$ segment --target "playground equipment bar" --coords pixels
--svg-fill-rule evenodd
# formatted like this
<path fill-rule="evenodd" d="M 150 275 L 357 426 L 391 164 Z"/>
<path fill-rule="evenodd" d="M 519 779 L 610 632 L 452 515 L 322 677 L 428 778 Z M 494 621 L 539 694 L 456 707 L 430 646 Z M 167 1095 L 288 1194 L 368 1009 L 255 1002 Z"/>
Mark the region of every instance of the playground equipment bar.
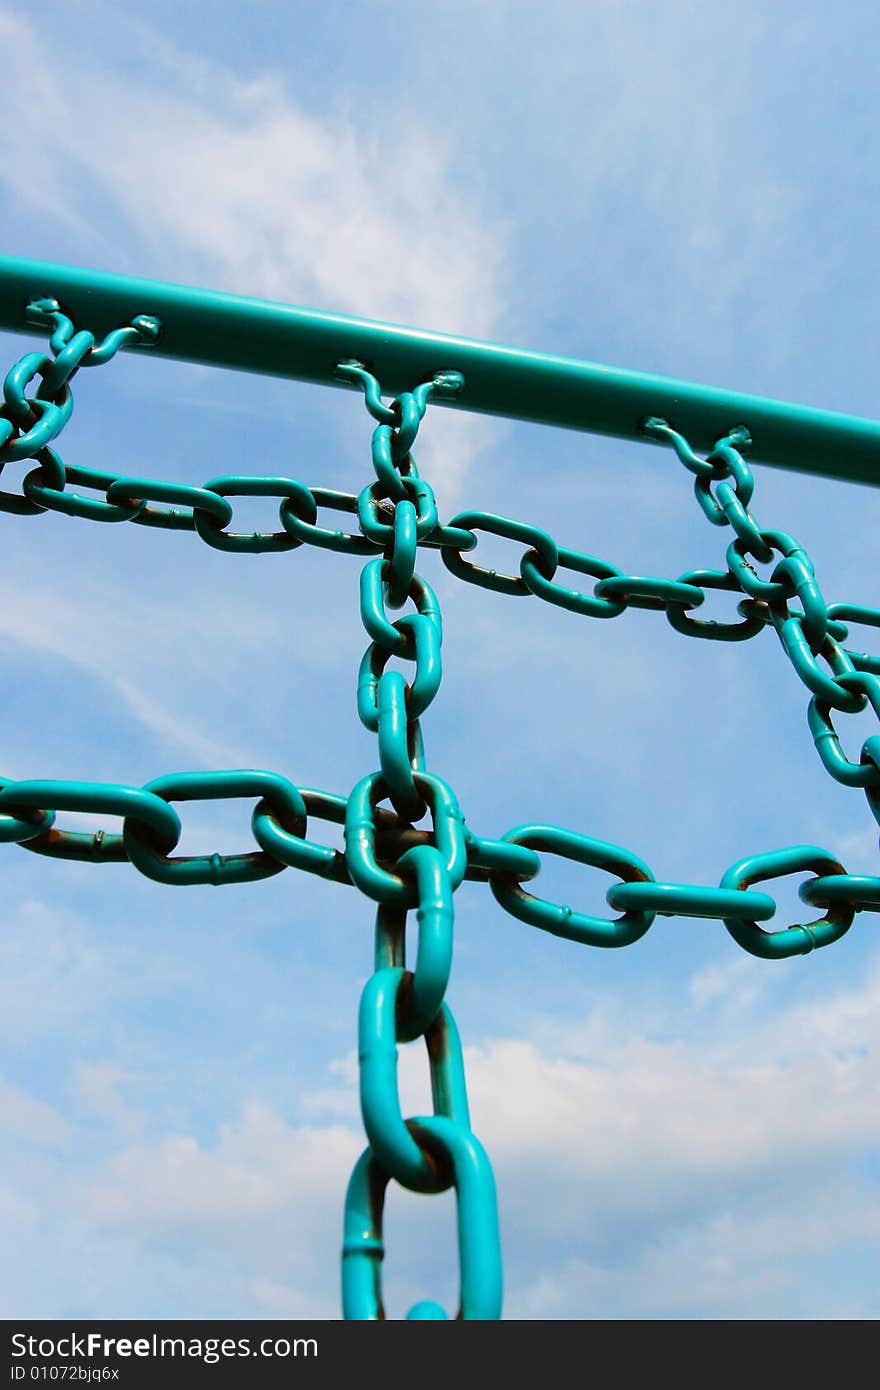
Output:
<path fill-rule="evenodd" d="M 876 485 L 880 484 L 880 422 L 628 370 L 212 291 L 9 257 L 0 257 L 0 329 L 36 335 L 45 331 L 27 318 L 27 304 L 36 298 L 56 298 L 75 324 L 100 336 L 140 315 L 156 316 L 162 324 L 157 343 L 136 351 L 192 362 L 352 389 L 335 374 L 340 361 L 355 359 L 370 368 L 389 396 L 404 391 L 442 370 L 460 371 L 465 381 L 457 394 L 436 401 L 452 408 L 648 442 L 641 423 L 649 417 L 663 417 L 699 450 L 706 451 L 733 426 L 746 425 L 754 441 L 748 457 L 772 466 Z"/>

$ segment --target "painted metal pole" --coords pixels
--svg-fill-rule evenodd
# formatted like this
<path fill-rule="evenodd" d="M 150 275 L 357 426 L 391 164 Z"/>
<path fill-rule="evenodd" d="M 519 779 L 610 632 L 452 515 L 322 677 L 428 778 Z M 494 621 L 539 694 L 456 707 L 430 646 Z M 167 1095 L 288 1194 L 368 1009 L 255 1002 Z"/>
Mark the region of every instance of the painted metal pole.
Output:
<path fill-rule="evenodd" d="M 335 374 L 340 361 L 357 358 L 375 374 L 389 394 L 406 390 L 441 369 L 461 372 L 465 383 L 455 396 L 435 402 L 459 409 L 648 442 L 641 425 L 647 417 L 663 417 L 698 449 L 707 450 L 734 425 L 747 425 L 754 443 L 749 456 L 771 466 L 880 485 L 880 422 L 636 372 L 381 323 L 204 290 L 0 256 L 0 328 L 27 334 L 41 331 L 27 321 L 26 306 L 33 298 L 56 297 L 77 325 L 100 335 L 138 315 L 155 315 L 162 324 L 158 342 L 144 351 L 182 360 L 328 385 L 351 386 Z"/>

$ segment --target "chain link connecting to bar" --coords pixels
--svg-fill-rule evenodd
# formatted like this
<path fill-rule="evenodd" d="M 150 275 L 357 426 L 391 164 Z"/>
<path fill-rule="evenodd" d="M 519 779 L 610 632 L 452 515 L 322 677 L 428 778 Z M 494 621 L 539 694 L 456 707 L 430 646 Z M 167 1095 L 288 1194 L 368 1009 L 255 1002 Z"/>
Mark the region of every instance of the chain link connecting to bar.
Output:
<path fill-rule="evenodd" d="M 494 1178 L 486 1153 L 471 1129 L 460 1039 L 446 996 L 453 955 L 454 894 L 465 879 L 486 882 L 504 910 L 530 925 L 582 944 L 612 948 L 632 944 L 648 931 L 657 915 L 718 919 L 742 948 L 766 960 L 804 954 L 841 938 L 860 911 L 880 911 L 880 876 L 850 874 L 833 854 L 803 844 L 746 857 L 723 873 L 718 887 L 658 881 L 642 858 L 619 846 L 553 825 L 522 824 L 497 839 L 478 836 L 466 824 L 451 786 L 427 767 L 420 721 L 440 689 L 442 622 L 437 595 L 416 569 L 419 546 L 439 548 L 446 568 L 466 582 L 508 595 L 532 596 L 582 615 L 607 619 L 635 606 L 661 611 L 679 633 L 702 639 L 742 642 L 771 627 L 810 696 L 807 721 L 822 763 L 836 781 L 864 789 L 873 817 L 880 823 L 880 735 L 867 738 L 857 764 L 844 754 L 832 717 L 872 709 L 880 719 L 880 657 L 847 649 L 848 623 L 880 627 L 880 610 L 850 603 L 825 604 L 808 551 L 788 533 L 761 527 L 750 510 L 755 481 L 742 453 L 750 441 L 746 425 L 733 425 L 704 459 L 664 418 L 645 419 L 644 435 L 667 442 L 693 477 L 696 498 L 711 524 L 732 529 L 723 570 L 688 570 L 675 579 L 627 575 L 605 560 L 563 547 L 541 527 L 489 513 L 465 510 L 443 525 L 430 484 L 419 475 L 412 450 L 430 400 L 460 390 L 462 376 L 450 368 L 386 403 L 379 382 L 359 361 L 340 362 L 337 376 L 361 387 L 375 422 L 370 451 L 375 479 L 354 495 L 282 477 L 224 476 L 198 487 L 66 465 L 53 445 L 74 409 L 71 382 L 79 367 L 106 364 L 123 345 L 155 343 L 162 328 L 155 316 L 139 315 L 101 340 L 76 327 L 55 299 L 30 303 L 30 319 L 52 328 L 48 353 L 26 353 L 6 375 L 0 418 L 0 466 L 32 459 L 19 492 L 0 492 L 0 509 L 25 516 L 54 510 L 83 518 L 193 531 L 211 546 L 234 553 L 292 550 L 305 543 L 366 558 L 360 581 L 360 612 L 368 639 L 357 680 L 357 715 L 377 739 L 378 770 L 364 777 L 347 797 L 299 787 L 281 774 L 250 769 L 173 774 L 137 787 L 70 781 L 0 781 L 0 839 L 48 857 L 131 864 L 148 878 L 170 885 L 243 883 L 295 868 L 355 887 L 376 903 L 374 972 L 363 989 L 359 1015 L 360 1099 L 368 1145 L 351 1176 L 345 1206 L 342 1303 L 349 1319 L 384 1319 L 381 1285 L 383 1207 L 390 1179 L 418 1193 L 456 1189 L 462 1318 L 495 1319 L 501 1314 L 502 1275 Z M 254 847 L 236 855 L 175 856 L 182 826 L 174 802 L 250 798 Z M 613 875 L 605 900 L 617 916 L 596 915 L 536 896 L 525 889 L 549 853 Z M 398 1046 L 421 1039 L 427 1048 L 434 1114 L 403 1119 L 397 1087 Z M 786 875 L 806 876 L 799 897 L 824 916 L 770 932 L 777 903 L 753 885 Z M 275 498 L 281 529 L 255 533 L 230 532 L 234 496 Z M 498 573 L 470 558 L 483 531 L 524 545 L 518 575 Z M 58 810 L 116 816 L 123 822 L 119 833 L 68 831 L 54 825 Z M 709 589 L 740 594 L 737 622 L 710 622 L 694 618 Z M 309 836 L 309 819 L 344 825 L 344 853 Z M 321 508 L 348 514 L 350 531 L 318 524 Z M 440 1305 L 424 1300 L 407 1314 L 414 1319 L 446 1318 Z M 415 964 L 406 968 L 406 929 L 410 913 L 416 916 Z M 560 572 L 594 580 L 591 589 L 568 587 Z M 388 664 L 393 658 L 414 664 L 409 680 Z M 431 830 L 416 828 L 429 811 Z"/>

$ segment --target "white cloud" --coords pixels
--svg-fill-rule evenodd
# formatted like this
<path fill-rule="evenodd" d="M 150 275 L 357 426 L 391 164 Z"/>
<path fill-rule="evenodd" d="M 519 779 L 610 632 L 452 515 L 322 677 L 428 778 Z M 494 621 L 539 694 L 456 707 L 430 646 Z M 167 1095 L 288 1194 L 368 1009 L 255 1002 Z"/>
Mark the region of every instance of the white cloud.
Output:
<path fill-rule="evenodd" d="M 39 1146 L 58 1147 L 66 1144 L 70 1136 L 70 1127 L 61 1115 L 43 1102 L 27 1094 L 0 1078 L 0 1128 L 19 1140 Z"/>
<path fill-rule="evenodd" d="M 189 1134 L 173 1134 L 154 1142 L 134 1143 L 110 1158 L 100 1170 L 68 1184 L 65 1199 L 94 1232 L 119 1237 L 129 1249 L 132 1241 L 144 1252 L 175 1252 L 183 1245 L 198 1251 L 197 1260 L 234 1264 L 242 1278 L 242 1298 L 251 1297 L 258 1316 L 335 1317 L 336 1262 L 341 1235 L 340 1203 L 363 1140 L 355 1131 L 339 1125 L 325 1127 L 291 1126 L 264 1103 L 248 1103 L 238 1123 L 223 1124 L 216 1144 L 202 1143 Z"/>
<path fill-rule="evenodd" d="M 245 83 L 231 70 L 192 61 L 185 53 L 162 46 L 140 25 L 131 26 L 130 42 L 149 51 L 142 78 L 101 68 L 85 50 L 66 55 L 67 82 L 59 85 L 44 33 L 8 13 L 0 18 L 0 36 L 18 55 L 2 94 L 15 116 L 14 150 L 39 151 L 43 178 L 20 177 L 20 159 L 3 159 L 3 176 L 15 185 L 17 196 L 31 200 L 37 187 L 51 185 L 54 205 L 75 209 L 93 180 L 123 215 L 153 264 L 168 272 L 184 258 L 221 276 L 224 288 L 396 321 L 417 320 L 438 331 L 488 332 L 496 319 L 498 299 L 495 277 L 501 251 L 496 230 L 483 226 L 471 200 L 458 192 L 450 172 L 450 153 L 435 132 L 408 123 L 404 138 L 348 117 L 322 121 L 296 105 L 279 78 Z"/>
<path fill-rule="evenodd" d="M 799 1277 L 804 1267 L 849 1243 L 877 1242 L 880 1226 L 870 1193 L 845 1178 L 818 1200 L 810 1201 L 807 1192 L 800 1192 L 797 1211 L 782 1201 L 780 1215 L 770 1210 L 770 1200 L 742 1204 L 734 1196 L 714 1214 L 662 1234 L 619 1261 L 593 1262 L 574 1255 L 554 1269 L 542 1268 L 527 1284 L 513 1289 L 507 1311 L 514 1318 L 568 1319 L 593 1318 L 821 1318 L 875 1318 L 879 1310 L 876 1295 L 869 1287 L 854 1293 Z"/>
<path fill-rule="evenodd" d="M 473 1124 L 490 1153 L 498 1180 L 512 1316 L 758 1316 L 769 1298 L 780 1316 L 796 1316 L 813 1263 L 880 1236 L 880 1225 L 870 1213 L 870 1184 L 850 1163 L 880 1143 L 878 1032 L 880 973 L 875 969 L 859 988 L 795 1007 L 754 1009 L 748 992 L 687 1041 L 633 1035 L 632 1022 L 607 1005 L 600 1020 L 553 1022 L 571 1040 L 567 1051 L 523 1039 L 499 1038 L 465 1050 Z M 195 1239 L 208 1258 L 237 1261 L 254 1306 L 271 1315 L 332 1316 L 326 1260 L 336 1260 L 342 1195 L 362 1140 L 352 1111 L 356 1082 L 352 1055 L 332 1064 L 327 1092 L 312 1095 L 313 1109 L 335 1117 L 330 1124 L 292 1125 L 265 1103 L 249 1102 L 237 1122 L 225 1122 L 213 1144 L 183 1132 L 131 1143 L 74 1183 L 67 1196 L 95 1229 L 167 1254 L 182 1239 Z M 398 1195 L 393 1199 L 394 1306 L 454 1281 L 450 1211 Z M 401 1048 L 401 1086 L 405 1113 L 424 1110 L 427 1066 L 423 1047 Z M 691 986 L 698 1015 L 707 996 Z M 677 1028 L 688 1022 L 675 1006 Z"/>
<path fill-rule="evenodd" d="M 143 54 L 142 75 L 120 77 L 85 49 L 64 53 L 65 83 L 55 81 L 60 56 L 47 51 L 46 36 L 23 17 L 0 11 L 0 42 L 18 55 L 0 91 L 0 177 L 20 205 L 34 207 L 46 220 L 74 233 L 104 267 L 304 305 L 473 337 L 492 337 L 501 311 L 499 275 L 504 256 L 503 231 L 483 217 L 473 195 L 457 186 L 452 153 L 436 129 L 408 120 L 405 131 L 342 114 L 321 119 L 301 108 L 280 78 L 249 82 L 166 43 L 141 22 L 132 21 L 127 40 Z M 423 456 L 429 465 L 439 458 L 439 493 L 448 505 L 468 470 L 499 428 L 443 411 Z M 43 171 L 32 179 L 19 156 L 23 147 Z M 96 221 L 88 212 L 96 200 L 114 210 Z"/>
<path fill-rule="evenodd" d="M 280 1224 L 289 1231 L 291 1224 L 322 1225 L 324 1203 L 343 1188 L 361 1145 L 353 1132 L 340 1126 L 317 1128 L 290 1126 L 268 1106 L 255 1102 L 247 1104 L 239 1124 L 222 1125 L 216 1146 L 202 1145 L 191 1135 L 171 1135 L 157 1142 L 133 1145 L 111 1159 L 97 1180 L 88 1184 L 85 1208 L 98 1224 L 148 1231 L 154 1240 L 160 1233 L 177 1233 L 183 1228 L 204 1233 L 256 1232 L 257 1223 Z"/>
<path fill-rule="evenodd" d="M 120 1094 L 121 1088 L 135 1084 L 141 1079 L 135 1074 L 127 1072 L 110 1062 L 80 1062 L 76 1065 L 74 1080 L 75 1095 L 82 1109 L 111 1124 L 123 1134 L 137 1133 L 143 1128 L 146 1118 L 145 1110 L 130 1106 Z"/>
<path fill-rule="evenodd" d="M 880 1121 L 870 1101 L 880 1074 L 876 1055 L 837 1057 L 833 1050 L 791 1061 L 755 1058 L 752 1048 L 738 1065 L 683 1043 L 622 1042 L 591 1063 L 543 1055 L 528 1042 L 504 1040 L 467 1056 L 472 1101 L 479 1128 L 501 1168 L 508 1168 L 508 1186 L 522 1215 L 543 1191 L 536 1220 L 564 1224 L 576 1190 L 602 1193 L 601 1203 L 580 1222 L 583 1238 L 635 1213 L 644 1222 L 662 1221 L 664 1211 L 715 1199 L 726 1183 L 740 1191 L 769 1182 L 774 1172 L 839 1161 L 852 1152 L 880 1141 Z"/>

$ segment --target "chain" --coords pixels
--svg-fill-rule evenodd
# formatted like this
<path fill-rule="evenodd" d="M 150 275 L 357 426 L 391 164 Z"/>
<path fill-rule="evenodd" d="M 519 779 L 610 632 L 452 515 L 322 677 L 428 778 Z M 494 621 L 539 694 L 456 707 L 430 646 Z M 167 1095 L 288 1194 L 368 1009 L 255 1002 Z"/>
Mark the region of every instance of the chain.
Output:
<path fill-rule="evenodd" d="M 0 448 L 0 464 L 32 457 L 39 465 L 24 476 L 21 493 L 0 492 L 0 509 L 30 516 L 52 511 L 100 522 L 130 521 L 137 525 L 192 532 L 214 548 L 235 554 L 289 551 L 306 544 L 359 557 L 385 555 L 390 500 L 378 498 L 376 485 L 360 494 L 314 486 L 283 476 L 222 475 L 198 486 L 70 465 L 45 441 L 61 431 L 72 407 L 69 395 L 60 402 L 28 402 L 41 418 L 28 429 L 14 422 L 19 384 L 30 360 L 51 361 L 40 354 L 28 354 L 7 375 L 6 395 L 13 398 L 13 411 L 0 409 L 0 437 L 10 441 Z M 445 525 L 428 509 L 424 483 L 414 475 L 410 480 L 417 512 L 416 545 L 440 550 L 447 569 L 465 581 L 506 595 L 534 596 L 570 611 L 601 619 L 618 617 L 631 607 L 663 612 L 672 627 L 686 636 L 717 641 L 748 641 L 774 620 L 769 605 L 742 581 L 749 560 L 737 551 L 733 569 L 692 569 L 674 578 L 629 575 L 608 561 L 561 545 L 541 527 L 483 511 L 463 511 Z M 503 574 L 462 558 L 477 547 L 480 531 L 518 541 L 527 547 L 520 560 L 519 576 Z M 272 497 L 279 502 L 280 531 L 232 532 L 232 497 Z M 827 634 L 837 645 L 848 639 L 847 621 L 880 628 L 880 609 L 846 603 L 827 605 Z M 743 593 L 756 600 L 740 607 L 740 621 L 699 620 L 689 615 L 706 601 L 706 590 Z M 842 675 L 864 672 L 880 676 L 880 657 L 838 646 L 834 653 Z M 358 530 L 346 530 L 317 523 L 322 508 L 354 516 Z M 106 361 L 108 344 L 117 351 L 121 333 L 147 334 L 144 325 L 157 323 L 141 315 L 130 329 L 115 330 L 100 347 Z M 564 585 L 557 577 L 562 570 L 596 579 L 590 593 Z M 841 765 L 831 728 L 832 743 L 824 745 L 830 762 Z M 815 676 L 815 665 L 804 657 L 821 695 L 827 689 Z M 724 503 L 733 513 L 740 498 L 735 495 Z M 95 490 L 104 496 L 87 496 L 77 488 Z M 826 710 L 823 739 L 830 727 Z M 784 557 L 800 562 L 794 551 Z M 676 437 L 692 459 L 686 442 Z"/>
<path fill-rule="evenodd" d="M 0 473 L 7 463 L 28 459 L 38 459 L 41 479 L 45 470 L 48 482 L 58 484 L 60 464 L 60 486 L 64 486 L 63 468 L 50 446 L 69 420 L 73 407 L 72 380 L 79 368 L 105 364 L 124 346 L 137 343 L 147 345 L 157 340 L 161 325 L 151 316 L 139 315 L 128 325 L 113 330 L 98 344 L 90 331 L 76 331 L 73 323 L 55 299 L 45 298 L 29 302 L 26 312 L 31 321 L 52 328 L 48 352 L 26 353 L 7 373 L 3 386 L 3 403 L 0 407 Z M 0 493 L 0 508 L 21 514 L 33 514 L 42 508 L 26 495 Z M 37 377 L 40 383 L 35 394 L 29 396 L 26 391 Z"/>
<path fill-rule="evenodd" d="M 751 443 L 747 429 L 739 425 L 720 439 L 706 459 L 698 458 L 685 438 L 665 421 L 654 418 L 644 422 L 646 432 L 669 441 L 684 466 L 695 475 L 694 490 L 699 505 L 712 525 L 730 526 L 735 534 L 726 551 L 729 579 L 745 596 L 737 608 L 746 620 L 772 625 L 796 674 L 811 693 L 807 714 L 809 727 L 823 766 L 837 782 L 864 789 L 874 819 L 880 824 L 880 734 L 865 739 L 858 764 L 850 760 L 843 751 L 831 712 L 850 714 L 863 712 L 869 705 L 880 720 L 880 658 L 846 650 L 839 644 L 848 637 L 847 620 L 880 627 L 880 612 L 872 608 L 846 604 L 826 604 L 815 576 L 815 567 L 806 549 L 787 532 L 761 528 L 749 509 L 755 480 L 740 450 Z M 769 578 L 760 577 L 756 565 L 774 565 Z"/>
<path fill-rule="evenodd" d="M 408 480 L 417 509 L 416 545 L 440 550 L 447 569 L 466 582 L 509 595 L 532 596 L 579 614 L 604 619 L 620 616 L 630 607 L 663 612 L 672 626 L 686 636 L 717 641 L 748 641 L 774 620 L 759 581 L 748 588 L 749 554 L 767 561 L 773 552 L 741 500 L 754 489 L 751 472 L 734 445 L 745 446 L 748 432 L 741 428 L 719 444 L 707 460 L 698 459 L 682 436 L 660 420 L 648 420 L 644 431 L 667 437 L 696 476 L 697 499 L 712 522 L 733 525 L 742 544 L 726 570 L 694 569 L 673 578 L 627 574 L 609 561 L 560 545 L 543 527 L 481 511 L 463 511 L 444 525 L 428 507 L 426 486 L 414 471 Z M 14 404 L 0 409 L 0 440 L 8 436 L 12 442 L 0 446 L 0 463 L 31 458 L 39 465 L 23 477 L 21 494 L 0 492 L 0 510 L 30 515 L 53 511 L 101 522 L 130 521 L 138 525 L 194 532 L 207 544 L 231 554 L 289 551 L 305 544 L 362 557 L 384 555 L 391 501 L 378 498 L 377 484 L 358 495 L 279 476 L 222 475 L 197 486 L 66 464 L 48 443 L 65 425 L 73 402 L 26 401 L 30 410 L 49 413 L 28 430 L 13 423 L 23 409 L 20 384 L 38 358 L 44 365 L 53 359 L 29 353 L 7 374 L 5 394 Z M 462 557 L 477 548 L 480 530 L 525 544 L 518 575 L 501 574 Z M 281 531 L 230 532 L 233 510 L 230 497 L 271 497 L 278 500 Z M 848 639 L 847 621 L 880 628 L 880 609 L 846 603 L 827 605 L 827 633 L 837 645 Z M 739 607 L 739 622 L 702 621 L 688 616 L 706 601 L 706 589 L 745 594 L 755 601 Z M 130 328 L 116 330 L 78 364 L 106 361 L 128 339 L 152 340 L 160 330 L 157 320 L 138 315 Z M 388 428 L 391 417 L 374 380 L 363 368 L 344 363 L 337 368 L 340 379 L 356 380 L 360 371 L 370 411 Z M 841 648 L 834 653 L 844 677 L 854 671 L 880 675 L 880 657 Z M 373 445 L 376 474 L 387 483 L 394 466 L 387 453 L 390 443 L 377 429 Z M 358 530 L 352 531 L 317 524 L 320 509 L 345 513 L 357 519 Z M 562 584 L 557 577 L 562 570 L 596 579 L 590 593 Z M 784 533 L 767 532 L 793 548 L 782 556 L 793 561 L 792 574 L 807 552 Z M 434 393 L 454 394 L 459 374 L 447 371 L 434 377 Z M 777 598 L 794 597 L 798 586 L 783 581 L 772 586 Z M 73 324 L 56 308 L 53 314 L 73 337 Z M 89 497 L 75 488 L 95 490 L 104 496 Z M 707 484 L 711 479 L 720 483 L 714 498 Z M 732 490 L 725 482 L 730 476 L 739 480 Z"/>
<path fill-rule="evenodd" d="M 378 421 L 371 440 L 375 479 L 356 499 L 361 532 L 382 552 L 367 561 L 360 578 L 360 612 L 370 642 L 359 665 L 357 710 L 364 727 L 377 735 L 379 771 L 362 779 L 349 796 L 345 822 L 346 858 L 355 885 L 376 901 L 375 970 L 361 996 L 358 1025 L 361 1111 L 369 1145 L 355 1167 L 346 1195 L 343 1258 L 343 1305 L 346 1318 L 384 1319 L 381 1288 L 382 1226 L 386 1187 L 391 1178 L 414 1192 L 435 1193 L 455 1188 L 458 1218 L 461 1319 L 498 1319 L 501 1310 L 502 1274 L 494 1177 L 486 1153 L 471 1129 L 460 1040 L 454 1018 L 445 1000 L 453 953 L 454 893 L 466 875 L 468 855 L 463 819 L 451 786 L 427 769 L 420 719 L 435 697 L 441 681 L 442 622 L 437 596 L 415 569 L 418 542 L 434 533 L 439 522 L 433 490 L 419 475 L 411 449 L 432 394 L 461 380 L 445 372 L 385 405 L 377 381 L 357 363 L 345 363 L 338 372 L 363 386 L 368 410 Z M 434 1115 L 403 1120 L 397 1084 L 398 1044 L 422 1037 L 428 1053 Z M 376 860 L 374 808 L 388 797 L 402 824 L 411 826 L 431 810 L 431 839 L 406 850 L 389 868 Z M 406 927 L 412 910 L 417 919 L 416 965 L 406 969 Z M 441 1319 L 447 1316 L 438 1304 L 424 1300 L 409 1311 L 410 1319 Z M 410 679 L 388 666 L 392 658 L 415 664 Z M 410 602 L 415 610 L 393 619 L 388 615 Z"/>
<path fill-rule="evenodd" d="M 497 839 L 477 836 L 465 823 L 452 788 L 427 767 L 420 721 L 442 682 L 442 620 L 436 593 L 415 568 L 419 546 L 439 548 L 446 568 L 467 582 L 505 594 L 538 598 L 580 614 L 610 619 L 633 607 L 658 610 L 685 636 L 724 641 L 745 641 L 771 625 L 810 695 L 808 723 L 821 760 L 836 781 L 864 788 L 874 817 L 880 822 L 880 735 L 867 738 L 857 764 L 844 754 L 832 716 L 872 708 L 880 718 L 880 658 L 844 648 L 850 622 L 880 628 L 880 610 L 853 604 L 825 604 L 808 551 L 785 532 L 762 529 L 749 510 L 755 482 L 741 452 L 751 442 L 744 426 L 730 430 L 703 460 L 666 420 L 647 419 L 644 432 L 668 441 L 694 478 L 697 501 L 711 523 L 733 528 L 724 570 L 690 570 L 675 579 L 627 575 L 605 560 L 561 546 L 542 527 L 490 513 L 466 510 L 441 525 L 433 490 L 419 474 L 411 451 L 432 396 L 455 394 L 463 379 L 448 370 L 385 403 L 378 380 L 359 362 L 340 363 L 337 377 L 362 388 L 367 409 L 377 422 L 370 448 L 375 477 L 358 495 L 310 486 L 291 478 L 229 475 L 198 486 L 68 466 L 52 446 L 73 412 L 71 381 L 79 367 L 106 363 L 122 346 L 155 342 L 159 321 L 141 314 L 97 343 L 92 333 L 77 330 L 54 299 L 30 303 L 30 317 L 52 329 L 48 353 L 27 353 L 6 375 L 0 416 L 0 466 L 33 458 L 20 493 L 0 492 L 0 509 L 28 516 L 51 510 L 89 519 L 194 531 L 209 545 L 233 553 L 291 550 L 305 544 L 368 558 L 360 577 L 360 612 L 368 639 L 357 681 L 357 714 L 377 739 L 378 770 L 362 778 L 347 797 L 297 786 L 281 774 L 250 769 L 173 774 L 140 786 L 74 781 L 0 781 L 0 839 L 53 858 L 130 864 L 153 881 L 175 885 L 244 883 L 294 868 L 357 888 L 376 903 L 375 968 L 362 993 L 359 1014 L 360 1104 L 369 1145 L 353 1170 L 344 1206 L 343 1299 L 347 1318 L 382 1319 L 383 1204 L 390 1179 L 416 1192 L 456 1191 L 461 1285 L 460 1318 L 494 1319 L 501 1315 L 501 1266 L 494 1178 L 486 1153 L 471 1130 L 460 1039 L 446 996 L 452 961 L 455 892 L 465 879 L 488 883 L 499 905 L 521 921 L 580 944 L 617 948 L 641 939 L 659 915 L 720 920 L 740 947 L 765 960 L 803 954 L 840 939 L 860 911 L 880 911 L 880 877 L 849 873 L 835 856 L 817 846 L 799 845 L 739 860 L 713 886 L 658 881 L 644 861 L 625 848 L 550 824 L 521 824 Z M 175 802 L 250 798 L 254 845 L 238 855 L 177 855 L 182 829 Z M 617 916 L 594 915 L 527 892 L 548 853 L 612 874 L 605 901 Z M 434 1114 L 404 1120 L 397 1084 L 398 1045 L 420 1039 L 428 1052 Z M 786 875 L 811 875 L 798 887 L 801 899 L 824 915 L 780 930 L 762 928 L 778 911 L 774 897 L 753 887 Z M 229 530 L 236 495 L 276 498 L 281 530 L 245 534 Z M 518 575 L 502 574 L 463 557 L 477 547 L 481 531 L 524 545 Z M 708 622 L 691 617 L 709 589 L 741 594 L 736 622 Z M 68 831 L 54 826 L 58 810 L 119 817 L 119 833 Z M 344 852 L 309 835 L 309 820 L 345 826 Z M 354 517 L 357 530 L 318 524 L 322 507 Z M 415 968 L 406 968 L 406 926 L 410 912 L 416 915 Z M 439 1304 L 425 1301 L 409 1310 L 412 1319 L 446 1318 Z M 589 593 L 558 582 L 560 570 L 595 580 Z M 408 680 L 391 662 L 413 663 Z M 763 579 L 755 566 L 774 566 Z M 430 812 L 430 831 L 417 825 Z"/>
<path fill-rule="evenodd" d="M 375 781 L 361 782 L 351 797 L 296 786 L 281 774 L 254 770 L 178 773 L 139 786 L 62 780 L 0 780 L 0 843 L 13 843 L 49 858 L 96 863 L 129 863 L 150 880 L 171 885 L 224 885 L 251 881 L 293 868 L 348 886 L 370 887 L 370 896 L 394 909 L 407 905 L 407 886 L 398 863 L 414 850 L 437 847 L 457 879 L 489 884 L 497 900 L 511 915 L 551 933 L 587 945 L 616 947 L 633 943 L 646 933 L 656 916 L 721 920 L 724 924 L 770 922 L 777 910 L 772 895 L 747 891 L 750 884 L 782 873 L 811 871 L 817 876 L 801 885 L 801 899 L 815 906 L 843 905 L 854 912 L 880 910 L 880 877 L 850 874 L 828 850 L 798 846 L 741 861 L 723 874 L 719 887 L 658 881 L 641 858 L 622 847 L 552 825 L 522 824 L 497 839 L 479 837 L 461 821 L 453 799 L 440 796 L 434 831 L 416 828 L 389 809 L 374 805 Z M 256 848 L 237 855 L 174 856 L 183 828 L 172 802 L 237 798 L 256 799 L 251 824 Z M 624 917 L 598 918 L 526 893 L 521 884 L 538 876 L 544 852 L 612 873 L 618 881 L 607 890 L 606 901 Z M 741 946 L 763 957 L 797 954 L 785 930 L 759 933 L 731 932 Z M 118 816 L 123 822 L 121 832 L 61 830 L 54 825 L 58 810 Z M 309 820 L 352 827 L 344 853 L 308 835 Z M 445 785 L 425 772 L 423 787 L 428 796 Z M 822 932 L 810 947 L 801 944 L 801 952 L 827 942 Z M 815 923 L 790 930 L 810 932 Z"/>

